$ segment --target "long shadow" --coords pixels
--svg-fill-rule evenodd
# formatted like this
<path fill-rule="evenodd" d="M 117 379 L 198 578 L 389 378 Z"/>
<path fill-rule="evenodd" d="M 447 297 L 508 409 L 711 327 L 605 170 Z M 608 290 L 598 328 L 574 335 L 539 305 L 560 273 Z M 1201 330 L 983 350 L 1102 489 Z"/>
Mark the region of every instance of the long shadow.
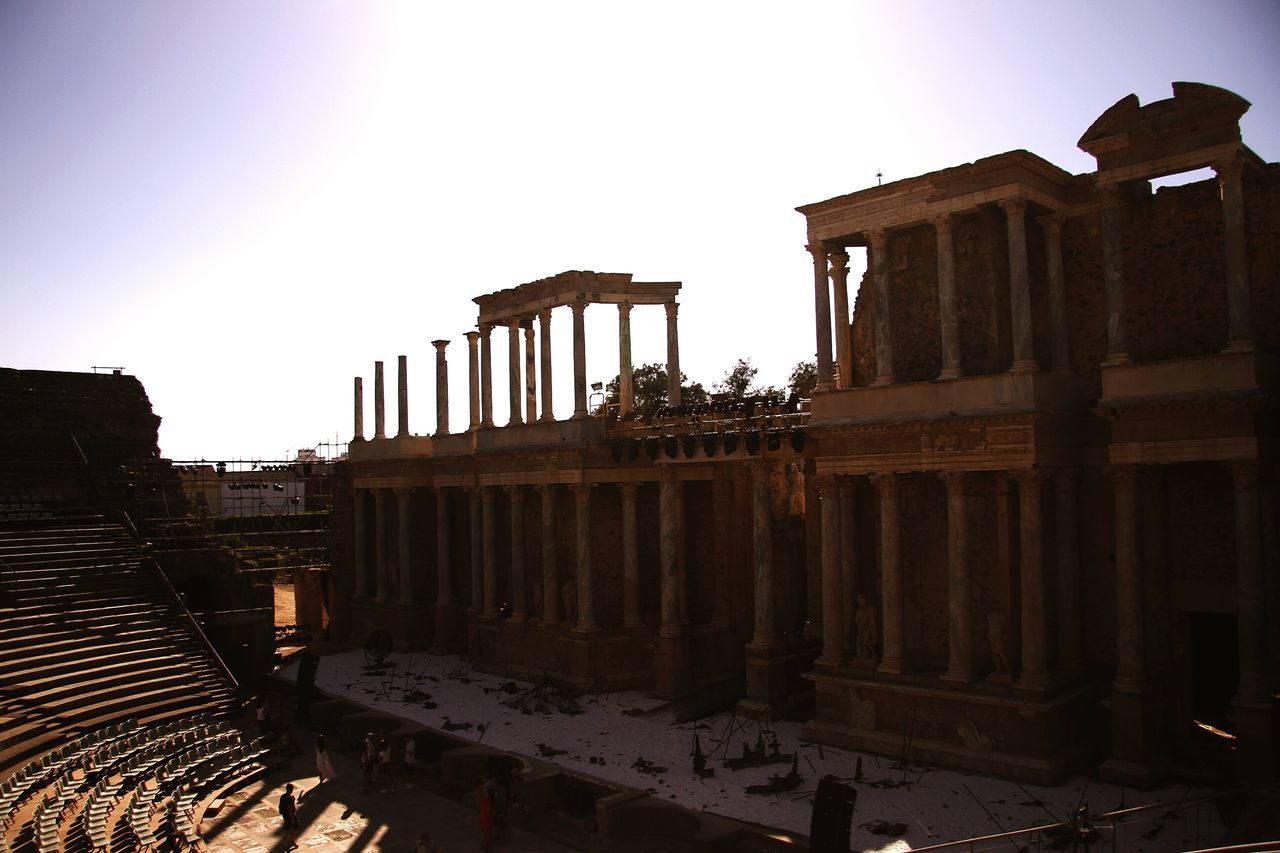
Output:
<path fill-rule="evenodd" d="M 207 841 L 216 838 L 219 833 L 233 825 L 243 816 L 260 802 L 264 800 L 267 792 L 274 788 L 264 776 L 262 785 L 256 793 L 248 796 L 240 803 L 230 810 L 218 815 L 208 832 L 202 833 L 202 837 Z"/>

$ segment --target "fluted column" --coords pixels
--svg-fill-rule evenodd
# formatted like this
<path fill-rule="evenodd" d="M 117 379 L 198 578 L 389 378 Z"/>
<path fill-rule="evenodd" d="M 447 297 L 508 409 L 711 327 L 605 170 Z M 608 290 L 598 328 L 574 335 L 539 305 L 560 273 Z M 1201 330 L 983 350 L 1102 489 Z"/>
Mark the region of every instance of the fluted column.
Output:
<path fill-rule="evenodd" d="M 581 483 L 571 486 L 575 499 L 576 511 L 575 533 L 577 549 L 577 584 L 579 620 L 574 630 L 578 632 L 592 632 L 599 629 L 595 621 L 594 608 L 594 590 L 593 569 L 590 544 L 591 537 L 590 524 L 590 484 Z"/>
<path fill-rule="evenodd" d="M 870 249 L 870 259 L 876 298 L 874 318 L 876 367 L 877 376 L 873 384 L 879 386 L 893 383 L 894 379 L 889 270 L 887 251 L 887 233 L 883 228 L 867 232 Z"/>
<path fill-rule="evenodd" d="M 436 520 L 437 568 L 437 606 L 450 606 L 454 604 L 452 529 L 450 524 L 448 508 L 448 490 L 444 487 L 437 487 L 435 491 Z"/>
<path fill-rule="evenodd" d="M 526 422 L 533 423 L 537 420 L 537 380 L 535 346 L 535 335 L 531 318 L 524 328 L 525 352 L 525 392 Z"/>
<path fill-rule="evenodd" d="M 1267 597 L 1261 555 L 1259 473 L 1257 460 L 1243 460 L 1231 463 L 1235 511 L 1235 558 L 1238 620 L 1239 678 L 1235 704 L 1269 704 L 1268 665 Z"/>
<path fill-rule="evenodd" d="M 527 597 L 525 593 L 524 501 L 524 486 L 513 485 L 505 487 L 510 503 L 511 539 L 511 577 L 510 582 L 511 612 L 510 621 L 514 623 L 524 622 L 527 617 Z"/>
<path fill-rule="evenodd" d="M 542 625 L 553 628 L 560 624 L 559 608 L 561 596 L 558 569 L 555 512 L 555 504 L 556 486 L 548 484 L 538 486 L 541 500 L 542 564 L 543 603 Z"/>
<path fill-rule="evenodd" d="M 892 472 L 871 475 L 879 496 L 881 550 L 881 594 L 883 611 L 883 656 L 877 671 L 888 674 L 901 674 L 905 669 L 904 646 L 904 615 L 903 582 L 900 559 L 899 500 L 899 477 Z"/>
<path fill-rule="evenodd" d="M 481 419 L 478 346 L 480 335 L 479 331 L 470 331 L 465 334 L 468 342 L 469 414 L 469 430 L 474 431 L 480 427 Z"/>
<path fill-rule="evenodd" d="M 494 492 L 492 488 L 481 487 L 483 552 L 483 605 L 482 618 L 491 619 L 497 618 L 499 614 L 499 593 L 497 573 L 496 550 L 493 546 L 496 541 L 496 520 L 494 506 Z"/>
<path fill-rule="evenodd" d="M 541 309 L 538 314 L 540 330 L 541 380 L 542 408 L 541 420 L 546 421 L 555 421 L 552 391 L 553 383 L 551 333 L 551 308 Z"/>
<path fill-rule="evenodd" d="M 588 417 L 586 365 L 585 324 L 584 316 L 587 303 L 581 299 L 571 302 L 573 339 L 574 394 L 575 406 L 572 418 L 577 419 Z"/>
<path fill-rule="evenodd" d="M 390 596 L 387 558 L 386 533 L 385 489 L 378 488 L 373 490 L 375 502 L 375 558 L 376 586 L 375 601 L 386 601 Z"/>
<path fill-rule="evenodd" d="M 1032 310 L 1025 227 L 1025 216 L 1028 204 L 1024 198 L 1005 199 L 999 203 L 1006 216 L 1010 285 L 1010 296 L 1013 360 L 1011 370 L 1015 372 L 1027 372 L 1037 370 L 1038 366 L 1035 359 Z"/>
<path fill-rule="evenodd" d="M 480 351 L 481 361 L 480 365 L 481 411 L 481 428 L 490 428 L 494 427 L 493 412 L 492 342 L 491 336 L 492 324 L 481 324 L 480 329 Z"/>
<path fill-rule="evenodd" d="M 448 372 L 446 350 L 449 340 L 437 340 L 432 342 L 436 350 L 436 417 L 437 423 L 435 435 L 447 435 L 449 431 L 449 413 Z"/>
<path fill-rule="evenodd" d="M 412 488 L 396 488 L 398 519 L 398 577 L 397 604 L 408 605 L 414 603 L 411 554 L 411 510 Z"/>
<path fill-rule="evenodd" d="M 521 334 L 518 320 L 512 318 L 508 323 L 508 358 L 509 426 L 518 425 L 523 422 L 522 411 L 523 407 L 521 387 L 522 383 L 521 374 Z"/>
<path fill-rule="evenodd" d="M 846 651 L 856 655 L 857 564 L 856 549 L 856 513 L 854 481 L 852 477 L 843 476 L 838 478 L 837 490 L 839 498 L 838 513 L 839 539 L 838 548 L 841 582 L 843 638 Z"/>
<path fill-rule="evenodd" d="M 1045 478 L 1045 471 L 1041 469 L 1022 469 L 1015 472 L 1019 493 L 1020 541 L 1021 568 L 1020 575 L 1021 603 L 1022 665 L 1017 687 L 1038 690 L 1048 686 L 1048 655 L 1046 629 L 1047 598 L 1044 577 L 1044 545 L 1042 525 L 1042 488 Z"/>
<path fill-rule="evenodd" d="M 678 532 L 677 527 L 677 491 L 679 484 L 670 466 L 664 466 L 660 472 L 660 542 L 661 622 L 659 634 L 663 637 L 677 637 L 683 635 L 683 627 L 680 622 L 677 565 Z"/>
<path fill-rule="evenodd" d="M 353 441 L 360 441 L 364 440 L 364 410 L 362 377 L 354 377 L 354 430 Z"/>
<path fill-rule="evenodd" d="M 830 391 L 834 386 L 833 381 L 831 315 L 828 269 L 828 255 L 825 245 L 816 241 L 806 246 L 813 259 L 814 271 L 817 379 L 815 391 Z"/>
<path fill-rule="evenodd" d="M 363 599 L 368 597 L 367 557 L 366 498 L 365 490 L 355 488 L 353 494 L 353 597 Z"/>
<path fill-rule="evenodd" d="M 409 435 L 409 417 L 408 406 L 409 402 L 407 368 L 407 356 L 401 354 L 398 358 L 398 424 L 397 437 L 405 437 Z"/>
<path fill-rule="evenodd" d="M 483 570 L 485 547 L 483 524 L 482 487 L 472 487 L 468 489 L 469 501 L 470 551 L 471 600 L 470 609 L 477 614 L 481 613 L 484 607 L 484 577 Z"/>
<path fill-rule="evenodd" d="M 1046 274 L 1052 350 L 1052 367 L 1055 372 L 1066 372 L 1070 371 L 1069 333 L 1065 289 L 1061 235 L 1061 230 L 1066 218 L 1063 213 L 1054 212 L 1037 218 L 1045 235 L 1046 243 Z"/>
<path fill-rule="evenodd" d="M 830 274 L 834 297 L 834 328 L 837 371 L 836 381 L 839 388 L 848 388 L 852 386 L 852 332 L 850 320 L 847 279 L 849 270 L 849 255 L 842 246 L 829 252 Z"/>
<path fill-rule="evenodd" d="M 959 325 L 959 310 L 954 261 L 953 221 L 950 214 L 942 214 L 930 220 L 935 229 L 937 257 L 940 325 L 943 365 L 939 379 L 953 379 L 962 375 L 962 364 Z"/>
<path fill-rule="evenodd" d="M 940 474 L 947 488 L 948 510 L 948 623 L 949 667 L 942 680 L 965 684 L 973 678 L 972 622 L 969 593 L 970 582 L 969 557 L 968 492 L 971 476 L 965 471 L 948 471 Z"/>
<path fill-rule="evenodd" d="M 1238 154 L 1229 160 L 1213 164 L 1219 180 L 1222 211 L 1225 255 L 1224 260 L 1227 289 L 1228 341 L 1225 352 L 1251 351 L 1253 347 L 1246 232 L 1243 187 L 1244 159 Z"/>
<path fill-rule="evenodd" d="M 634 408 L 630 314 L 632 306 L 626 301 L 618 303 L 619 345 L 619 416 L 625 416 Z"/>
<path fill-rule="evenodd" d="M 753 522 L 754 590 L 754 627 L 751 644 L 758 649 L 772 648 L 776 643 L 776 635 L 774 609 L 773 551 L 770 512 L 772 484 L 772 470 L 769 464 L 761 461 L 748 463 L 753 489 L 752 514 Z"/>
<path fill-rule="evenodd" d="M 1125 284 L 1123 268 L 1123 250 L 1120 206 L 1122 202 L 1120 186 L 1107 186 L 1098 189 L 1104 205 L 1100 215 L 1100 226 L 1103 242 L 1103 266 L 1107 315 L 1107 353 L 1103 362 L 1104 366 L 1128 364 L 1131 360 L 1128 351 L 1125 323 Z"/>
<path fill-rule="evenodd" d="M 639 584 L 637 526 L 636 510 L 638 483 L 624 483 L 620 485 L 622 504 L 622 542 L 623 582 L 623 627 L 639 627 L 643 624 L 639 613 Z"/>
<path fill-rule="evenodd" d="M 836 477 L 823 476 L 816 479 L 820 505 L 821 531 L 821 562 L 823 639 L 822 652 L 816 663 L 823 666 L 839 666 L 843 659 L 844 649 L 844 597 L 839 552 L 839 495 Z"/>
<path fill-rule="evenodd" d="M 1137 522 L 1137 467 L 1132 465 L 1117 465 L 1108 469 L 1114 484 L 1115 502 L 1116 621 L 1117 639 L 1115 688 L 1120 692 L 1136 693 L 1141 691 L 1145 678 L 1144 598 L 1142 572 L 1139 564 Z"/>
<path fill-rule="evenodd" d="M 1079 472 L 1075 467 L 1055 470 L 1057 504 L 1056 508 L 1057 530 L 1057 585 L 1059 653 L 1062 669 L 1069 674 L 1079 674 L 1083 667 L 1083 655 L 1077 501 Z"/>
<path fill-rule="evenodd" d="M 675 406 L 681 404 L 681 374 L 677 318 L 679 305 L 673 301 L 664 304 L 666 317 L 667 355 L 668 389 L 668 404 Z"/>
<path fill-rule="evenodd" d="M 383 361 L 375 361 L 375 439 L 386 439 L 385 428 L 385 406 Z"/>

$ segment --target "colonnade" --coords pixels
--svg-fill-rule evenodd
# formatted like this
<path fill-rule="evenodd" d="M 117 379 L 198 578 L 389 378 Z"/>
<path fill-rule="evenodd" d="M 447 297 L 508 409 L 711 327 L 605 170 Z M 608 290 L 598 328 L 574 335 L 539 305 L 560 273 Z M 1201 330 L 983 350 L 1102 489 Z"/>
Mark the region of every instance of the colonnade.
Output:
<path fill-rule="evenodd" d="M 458 489 L 469 495 L 471 609 L 481 619 L 498 619 L 504 588 L 513 624 L 531 621 L 536 614 L 544 627 L 566 627 L 583 634 L 599 632 L 597 561 L 592 558 L 592 494 L 601 487 L 617 486 L 621 501 L 621 536 L 622 604 L 621 628 L 642 627 L 639 544 L 637 534 L 637 505 L 641 481 L 610 484 L 531 485 L 420 487 L 435 492 L 436 592 L 432 601 L 414 587 L 414 578 L 428 568 L 423 557 L 415 563 L 410 534 L 416 522 L 410 510 L 414 488 L 356 488 L 354 494 L 354 598 L 408 606 L 433 603 L 438 607 L 455 607 L 456 573 L 451 494 Z M 684 484 L 669 466 L 661 470 L 658 484 L 660 527 L 659 559 L 660 595 L 660 637 L 683 637 L 689 624 L 686 588 L 689 580 L 682 552 L 686 522 L 682 509 Z M 769 463 L 752 463 L 754 480 L 757 602 L 755 642 L 770 646 L 776 638 L 772 618 L 772 596 L 759 590 L 772 590 L 772 551 L 769 541 Z M 525 500 L 536 491 L 541 505 L 541 570 L 536 591 L 527 586 Z M 574 519 L 573 562 L 563 567 L 557 553 L 557 497 L 564 488 L 573 495 Z M 498 515 L 495 503 L 500 488 L 510 502 L 510 554 L 499 554 Z M 720 571 L 711 622 L 722 627 L 730 624 Z M 392 511 L 397 513 L 396 563 L 392 567 L 388 537 Z M 730 501 L 728 490 L 717 482 L 712 489 L 713 500 Z M 730 531 L 727 527 L 716 534 L 718 548 L 727 548 Z M 367 519 L 368 494 L 372 493 L 373 521 Z M 568 569 L 574 573 L 574 584 L 567 591 Z M 576 619 L 564 611 L 565 606 L 576 607 Z M 394 505 L 386 498 L 394 493 Z"/>
<path fill-rule="evenodd" d="M 848 293 L 849 256 L 845 248 L 819 241 L 806 247 L 813 257 L 818 345 L 818 389 L 851 388 L 853 356 Z M 1009 288 L 1013 359 L 1010 372 L 1027 372 L 1039 370 L 1033 342 L 1033 317 L 1026 237 L 1027 199 L 1009 198 L 997 202 L 1005 215 L 1008 242 Z M 953 233 L 954 216 L 965 211 L 940 211 L 929 219 L 937 239 L 937 275 L 942 366 L 938 379 L 955 379 L 963 375 Z M 861 235 L 869 247 L 869 262 L 876 302 L 874 325 L 876 377 L 872 385 L 884 385 L 896 382 L 893 358 L 894 330 L 889 307 L 892 301 L 892 276 L 886 252 L 891 230 L 877 227 Z M 1052 367 L 1056 372 L 1069 370 L 1067 314 L 1062 271 L 1061 227 L 1066 217 L 1057 211 L 1036 217 L 1045 235 L 1047 251 L 1046 276 L 1051 326 Z M 833 367 L 832 326 L 833 292 L 835 316 L 835 362 L 840 368 L 838 378 Z"/>
<path fill-rule="evenodd" d="M 866 475 L 876 492 L 880 585 L 878 621 L 869 629 L 858 612 L 857 589 L 869 587 L 859 581 L 862 570 L 853 551 L 857 538 L 877 535 L 877 531 L 857 529 L 854 502 L 854 476 L 820 476 L 817 481 L 821 518 L 821 566 L 823 645 L 818 665 L 875 667 L 882 674 L 899 676 L 910 669 L 904 639 L 905 609 L 902 555 L 901 493 L 906 474 L 878 473 Z M 1017 688 L 1040 691 L 1050 685 L 1048 590 L 1042 498 L 1051 477 L 1057 492 L 1057 560 L 1053 598 L 1058 608 L 1057 665 L 1067 673 L 1077 673 L 1081 665 L 1081 622 L 1076 510 L 1078 475 L 1075 469 L 1025 469 L 999 473 L 1018 483 L 1019 599 L 1021 646 Z M 945 485 L 947 514 L 948 666 L 941 680 L 960 684 L 972 681 L 978 676 L 973 645 L 974 619 L 971 603 L 970 536 L 970 505 L 982 472 L 945 470 L 920 475 L 938 477 Z M 871 656 L 866 636 L 858 637 L 859 631 L 877 634 L 882 644 L 878 661 Z"/>

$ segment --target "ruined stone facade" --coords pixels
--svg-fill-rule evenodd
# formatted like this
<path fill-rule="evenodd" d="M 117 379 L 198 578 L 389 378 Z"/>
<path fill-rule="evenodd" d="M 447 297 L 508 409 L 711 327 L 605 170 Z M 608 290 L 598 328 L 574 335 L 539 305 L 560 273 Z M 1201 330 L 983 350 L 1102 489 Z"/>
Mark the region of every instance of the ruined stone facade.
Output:
<path fill-rule="evenodd" d="M 357 641 L 384 627 L 402 647 L 466 650 L 478 664 L 554 675 L 596 688 L 647 685 L 670 697 L 745 679 L 744 711 L 765 715 L 805 713 L 813 740 L 1043 782 L 1094 764 L 1114 779 L 1146 784 L 1197 750 L 1197 720 L 1236 734 L 1241 779 L 1269 779 L 1275 768 L 1276 554 L 1275 363 L 1280 334 L 1280 167 L 1262 161 L 1239 140 L 1244 100 L 1208 85 L 1174 84 L 1175 98 L 1141 107 L 1131 95 L 1104 113 L 1079 143 L 1098 158 L 1098 171 L 1074 176 L 1023 150 L 804 206 L 814 277 L 819 385 L 808 408 L 674 409 L 654 421 L 631 416 L 631 306 L 665 306 L 669 377 L 679 377 L 676 283 L 638 284 L 625 275 L 572 272 L 480 297 L 477 331 L 468 332 L 469 430 L 449 434 L 446 341 L 437 341 L 437 430 L 429 437 L 410 434 L 402 358 L 398 432 L 387 435 L 381 362 L 375 373 L 374 435 L 365 438 L 362 380 L 357 379 L 355 437 L 337 489 L 334 632 Z M 617 417 L 588 411 L 582 313 L 600 303 L 618 306 L 620 403 Z M 566 306 L 573 314 L 575 412 L 559 421 L 551 410 L 551 310 Z M 495 326 L 508 329 L 509 420 L 495 427 L 491 343 Z M 1150 192 L 1149 179 L 1208 166 L 1216 179 Z M 850 306 L 849 251 L 867 251 L 868 273 Z"/>

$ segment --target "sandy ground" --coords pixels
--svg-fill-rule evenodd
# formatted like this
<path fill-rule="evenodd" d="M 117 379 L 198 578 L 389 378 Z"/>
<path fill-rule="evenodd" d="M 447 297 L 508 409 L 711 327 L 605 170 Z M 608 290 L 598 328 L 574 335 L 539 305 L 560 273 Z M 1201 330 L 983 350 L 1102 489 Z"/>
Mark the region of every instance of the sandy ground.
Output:
<path fill-rule="evenodd" d="M 529 714 L 502 704 L 534 686 L 474 671 L 459 656 L 395 655 L 385 674 L 366 674 L 364 652 L 357 650 L 323 657 L 315 684 L 326 693 L 510 751 L 547 760 L 585 774 L 640 789 L 679 804 L 804 835 L 808 833 L 812 796 L 819 779 L 828 773 L 853 783 L 862 760 L 852 842 L 854 849 L 895 851 L 1057 822 L 1083 801 L 1094 816 L 1120 808 L 1160 802 L 1174 803 L 1205 793 L 1176 786 L 1140 792 L 1077 777 L 1055 787 L 1021 786 L 1009 781 L 922 766 L 901 766 L 890 759 L 803 743 L 800 723 L 762 724 L 728 713 L 678 725 L 661 710 L 662 702 L 638 690 L 579 698 L 583 713 L 572 715 L 547 707 L 526 708 Z M 1130 851 L 1173 851 L 1205 846 L 1221 837 L 1223 829 L 1212 807 L 1204 806 L 1153 822 L 1154 813 L 1122 829 L 1124 849 Z M 788 774 L 790 762 L 733 771 L 722 764 L 724 758 L 741 756 L 743 742 L 753 744 L 775 740 L 780 752 L 793 755 L 802 781 L 787 793 L 748 795 L 746 786 L 769 783 L 769 776 Z M 705 779 L 693 772 L 691 753 L 695 737 L 715 774 Z M 881 822 L 906 826 L 897 837 L 873 832 Z M 287 679 L 296 677 L 296 662 L 281 671 Z M 1149 840 L 1140 836 L 1156 828 Z"/>

